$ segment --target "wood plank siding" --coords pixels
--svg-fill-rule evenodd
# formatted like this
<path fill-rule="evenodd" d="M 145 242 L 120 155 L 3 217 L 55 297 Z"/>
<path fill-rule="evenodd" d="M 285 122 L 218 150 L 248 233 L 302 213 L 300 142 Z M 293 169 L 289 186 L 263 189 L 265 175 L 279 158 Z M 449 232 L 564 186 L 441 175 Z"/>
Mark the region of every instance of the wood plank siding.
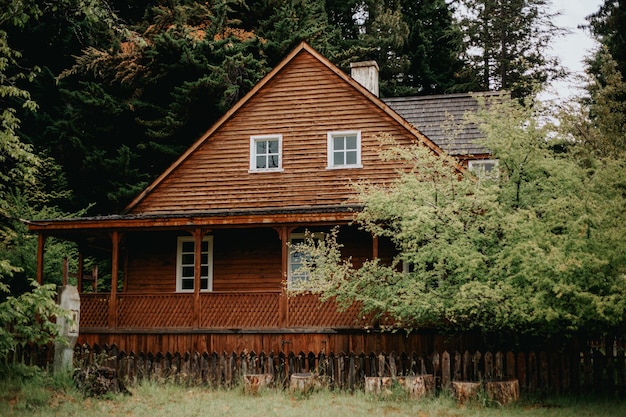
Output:
<path fill-rule="evenodd" d="M 281 243 L 278 232 L 271 228 L 253 228 L 249 229 L 216 229 L 209 234 L 213 237 L 213 291 L 223 292 L 280 291 L 284 280 L 281 261 Z M 124 284 L 125 292 L 158 293 L 172 293 L 176 291 L 176 254 L 177 236 L 185 235 L 167 232 L 128 233 L 124 241 L 128 258 Z M 355 266 L 359 266 L 367 259 L 372 259 L 372 238 L 370 234 L 356 228 L 344 226 L 340 228 L 338 239 L 344 246 L 342 250 L 346 257 L 350 256 Z M 382 252 L 386 260 L 390 258 L 392 249 L 388 243 Z M 313 226 L 312 231 L 328 231 L 329 227 Z M 308 228 L 300 227 L 293 232 L 304 232 Z"/>
<path fill-rule="evenodd" d="M 355 200 L 351 182 L 366 179 L 378 183 L 390 181 L 395 175 L 396 163 L 383 163 L 379 158 L 379 144 L 375 136 L 383 132 L 391 134 L 399 141 L 406 144 L 417 139 L 367 97 L 358 93 L 353 85 L 347 83 L 309 53 L 301 52 L 183 161 L 129 212 L 145 214 L 204 211 L 220 209 L 246 209 L 303 207 L 325 205 L 337 205 Z M 327 169 L 327 132 L 357 130 L 361 132 L 362 168 L 342 169 Z M 250 160 L 250 136 L 282 134 L 282 172 L 249 172 Z"/>

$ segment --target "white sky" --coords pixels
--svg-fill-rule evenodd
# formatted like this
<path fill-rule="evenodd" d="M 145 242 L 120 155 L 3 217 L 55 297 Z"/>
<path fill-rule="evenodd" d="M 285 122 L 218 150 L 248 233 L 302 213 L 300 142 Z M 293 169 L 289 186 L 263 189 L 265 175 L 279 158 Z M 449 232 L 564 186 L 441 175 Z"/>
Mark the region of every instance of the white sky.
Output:
<path fill-rule="evenodd" d="M 579 74 L 583 74 L 584 66 L 582 61 L 584 57 L 589 55 L 597 46 L 596 42 L 585 31 L 578 29 L 578 25 L 587 24 L 585 17 L 599 10 L 600 5 L 604 3 L 603 0 L 552 0 L 552 11 L 560 11 L 561 15 L 554 22 L 557 26 L 569 29 L 572 33 L 561 38 L 556 39 L 551 54 L 557 56 L 561 59 L 561 63 L 570 71 Z M 546 94 L 546 98 L 553 98 L 559 101 L 565 100 L 569 97 L 578 93 L 577 86 L 580 87 L 580 83 L 571 78 L 566 82 L 560 82 L 554 85 Z"/>

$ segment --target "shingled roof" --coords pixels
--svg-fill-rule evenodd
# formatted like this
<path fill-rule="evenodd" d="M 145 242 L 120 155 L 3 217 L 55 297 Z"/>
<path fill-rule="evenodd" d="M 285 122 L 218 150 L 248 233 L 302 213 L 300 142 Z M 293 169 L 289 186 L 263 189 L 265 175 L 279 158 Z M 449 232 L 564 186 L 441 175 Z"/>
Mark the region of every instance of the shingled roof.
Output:
<path fill-rule="evenodd" d="M 490 154 L 489 150 L 479 143 L 483 136 L 477 125 L 464 122 L 464 113 L 469 112 L 475 112 L 479 110 L 479 102 L 477 97 L 484 97 L 487 102 L 491 98 L 504 97 L 502 92 L 482 92 L 480 93 L 467 93 L 421 96 L 385 98 L 381 99 L 397 113 L 419 130 L 426 136 L 451 155 L 456 156 L 474 156 Z"/>

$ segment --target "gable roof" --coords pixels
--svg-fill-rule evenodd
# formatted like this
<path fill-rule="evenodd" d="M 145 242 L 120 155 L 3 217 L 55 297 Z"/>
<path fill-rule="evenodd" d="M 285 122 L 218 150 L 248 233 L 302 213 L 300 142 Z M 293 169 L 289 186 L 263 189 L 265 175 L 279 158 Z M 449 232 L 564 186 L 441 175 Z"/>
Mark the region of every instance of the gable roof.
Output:
<path fill-rule="evenodd" d="M 480 92 L 478 93 L 466 93 L 420 96 L 387 98 L 381 99 L 390 107 L 418 129 L 431 140 L 452 156 L 460 156 L 483 155 L 491 153 L 488 149 L 479 143 L 485 137 L 476 124 L 464 122 L 464 115 L 468 112 L 477 112 L 480 108 L 479 98 L 484 98 L 487 104 L 491 99 L 497 99 L 506 96 L 500 92 Z"/>
<path fill-rule="evenodd" d="M 363 98 L 396 123 L 407 134 L 428 147 L 437 154 L 442 154 L 443 150 L 410 123 L 399 115 L 382 101 L 368 90 L 342 71 L 307 44 L 303 42 L 297 47 L 276 67 L 269 73 L 249 92 L 240 100 L 192 145 L 169 167 L 127 206 L 124 212 L 128 213 L 134 210 L 159 187 L 170 178 L 175 171 L 179 169 L 203 146 L 207 143 L 213 135 L 226 125 L 248 104 L 262 92 L 264 88 L 282 73 L 299 56 L 306 54 L 335 75 L 343 84 L 348 86 L 359 96 Z"/>

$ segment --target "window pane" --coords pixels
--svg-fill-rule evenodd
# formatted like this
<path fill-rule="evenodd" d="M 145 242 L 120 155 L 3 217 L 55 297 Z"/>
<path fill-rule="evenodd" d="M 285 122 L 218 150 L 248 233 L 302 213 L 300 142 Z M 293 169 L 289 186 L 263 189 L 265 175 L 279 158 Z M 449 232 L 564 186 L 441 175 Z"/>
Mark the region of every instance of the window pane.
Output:
<path fill-rule="evenodd" d="M 209 245 L 208 241 L 202 241 L 201 244 L 201 252 L 207 252 L 208 250 L 208 245 Z"/>
<path fill-rule="evenodd" d="M 192 266 L 184 266 L 182 269 L 182 276 L 185 277 L 193 277 L 194 275 L 194 267 Z"/>
<path fill-rule="evenodd" d="M 269 159 L 268 164 L 268 168 L 278 168 L 278 156 L 276 155 L 272 155 L 267 159 Z"/>
<path fill-rule="evenodd" d="M 346 152 L 346 164 L 349 165 L 355 165 L 357 162 L 357 152 L 355 151 L 350 151 Z"/>
<path fill-rule="evenodd" d="M 201 279 L 201 290 L 207 290 L 208 288 L 208 279 Z"/>
<path fill-rule="evenodd" d="M 333 146 L 334 150 L 343 150 L 344 148 L 344 137 L 342 136 L 340 137 L 334 137 L 333 140 Z"/>
<path fill-rule="evenodd" d="M 201 277 L 208 277 L 209 270 L 208 266 L 202 266 L 201 269 Z"/>
<path fill-rule="evenodd" d="M 356 136 L 347 136 L 346 139 L 346 149 L 355 150 L 357 149 L 357 140 Z"/>
<path fill-rule="evenodd" d="M 192 254 L 183 254 L 182 257 L 182 264 L 185 265 L 193 265 L 194 263 L 194 255 Z"/>
<path fill-rule="evenodd" d="M 333 160 L 334 165 L 343 165 L 345 164 L 344 157 L 344 153 L 342 152 L 334 152 L 334 162 Z"/>
<path fill-rule="evenodd" d="M 259 154 L 263 154 L 267 153 L 267 142 L 265 141 L 256 141 L 256 151 L 257 155 Z"/>
<path fill-rule="evenodd" d="M 270 140 L 272 141 L 268 141 L 268 147 L 269 153 L 276 154 L 278 153 L 278 141 L 276 140 Z"/>
<path fill-rule="evenodd" d="M 264 156 L 257 156 L 256 159 L 256 168 L 259 169 L 266 168 L 266 157 Z"/>
<path fill-rule="evenodd" d="M 181 283 L 181 286 L 183 290 L 192 290 L 194 285 L 194 280 L 192 279 L 183 279 Z"/>
<path fill-rule="evenodd" d="M 186 242 L 182 242 L 182 251 L 185 252 L 189 252 L 193 253 L 194 251 L 194 242 L 192 241 L 184 241 Z"/>

